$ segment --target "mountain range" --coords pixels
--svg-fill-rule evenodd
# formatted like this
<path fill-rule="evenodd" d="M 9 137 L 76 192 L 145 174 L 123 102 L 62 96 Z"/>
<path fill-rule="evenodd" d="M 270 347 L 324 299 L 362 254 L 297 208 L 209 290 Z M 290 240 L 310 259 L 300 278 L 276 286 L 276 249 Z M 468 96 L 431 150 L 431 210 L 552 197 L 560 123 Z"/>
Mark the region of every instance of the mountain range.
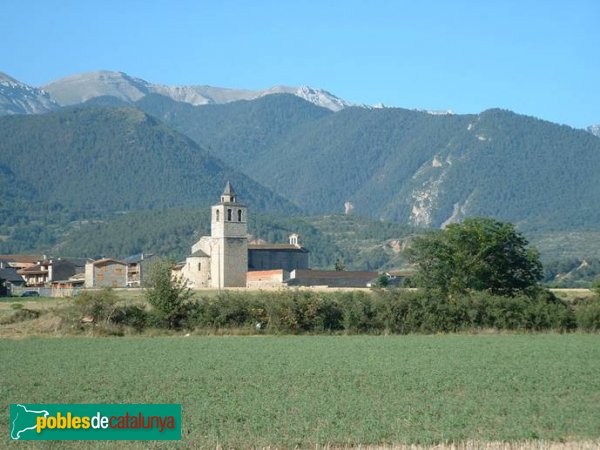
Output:
<path fill-rule="evenodd" d="M 168 86 L 151 83 L 139 78 L 132 77 L 122 72 L 98 71 L 69 76 L 52 82 L 41 88 L 48 93 L 62 106 L 82 103 L 96 97 L 109 96 L 117 98 L 126 102 L 134 102 L 150 94 L 159 94 L 177 101 L 193 105 L 222 104 L 242 100 L 253 100 L 267 95 L 285 93 L 295 95 L 307 101 L 334 111 L 338 111 L 351 104 L 326 91 L 305 86 L 301 87 L 276 86 L 263 90 L 255 90 L 222 88 L 203 85 L 191 86 Z"/>
<path fill-rule="evenodd" d="M 262 91 L 225 89 L 205 86 L 171 87 L 153 84 L 120 72 L 96 72 L 64 78 L 35 89 L 3 74 L 0 78 L 0 116 L 0 155 L 0 188 L 5 194 L 0 202 L 0 248 L 25 249 L 33 237 L 53 228 L 52 236 L 31 243 L 31 249 L 60 243 L 64 225 L 87 220 L 112 220 L 107 214 L 178 207 L 202 208 L 214 202 L 227 179 L 231 179 L 242 197 L 254 210 L 282 214 L 325 215 L 339 213 L 414 226 L 440 227 L 468 216 L 490 216 L 516 223 L 521 229 L 533 234 L 553 233 L 553 246 L 561 233 L 589 233 L 600 227 L 600 187 L 595 183 L 600 162 L 600 141 L 597 127 L 581 130 L 495 108 L 476 114 L 439 114 L 399 108 L 375 108 L 353 105 L 325 91 L 311 88 L 273 88 Z M 22 224 L 38 227 L 25 232 Z"/>

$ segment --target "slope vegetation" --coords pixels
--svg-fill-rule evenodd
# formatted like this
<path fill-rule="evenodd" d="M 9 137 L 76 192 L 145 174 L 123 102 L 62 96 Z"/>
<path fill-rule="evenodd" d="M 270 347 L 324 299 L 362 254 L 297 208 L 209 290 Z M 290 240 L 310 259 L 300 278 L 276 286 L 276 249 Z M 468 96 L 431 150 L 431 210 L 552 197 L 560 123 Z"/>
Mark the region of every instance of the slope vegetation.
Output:
<path fill-rule="evenodd" d="M 185 205 L 209 205 L 218 197 L 227 179 L 231 179 L 235 186 L 245 193 L 244 200 L 254 208 L 285 211 L 295 210 L 291 204 L 209 154 L 188 138 L 170 129 L 152 117 L 136 109 L 75 108 L 59 112 L 33 116 L 13 116 L 0 118 L 0 164 L 4 182 L 14 186 L 19 182 L 40 201 L 55 202 L 73 209 L 109 211 L 138 209 Z"/>
<path fill-rule="evenodd" d="M 279 95 L 247 102 L 239 102 L 211 107 L 192 107 L 156 97 L 146 97 L 135 105 L 194 139 L 212 153 L 249 174 L 255 179 L 315 214 L 338 212 L 351 209 L 357 214 L 418 225 L 438 226 L 469 216 L 485 215 L 511 221 L 531 230 L 588 229 L 600 224 L 600 188 L 594 179 L 600 163 L 600 140 L 587 132 L 498 109 L 489 110 L 477 115 L 434 115 L 424 112 L 392 108 L 378 109 L 350 108 L 334 113 L 321 109 L 288 95 Z"/>

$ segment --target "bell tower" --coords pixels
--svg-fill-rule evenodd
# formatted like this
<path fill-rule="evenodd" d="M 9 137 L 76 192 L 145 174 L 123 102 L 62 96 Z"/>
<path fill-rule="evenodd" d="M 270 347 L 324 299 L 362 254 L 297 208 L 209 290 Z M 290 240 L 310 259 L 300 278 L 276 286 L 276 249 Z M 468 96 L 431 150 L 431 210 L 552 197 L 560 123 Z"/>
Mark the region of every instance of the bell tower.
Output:
<path fill-rule="evenodd" d="M 247 220 L 247 210 L 246 206 L 238 202 L 237 196 L 229 180 L 221 196 L 221 202 L 211 207 L 211 235 L 213 243 L 211 254 L 211 285 L 216 288 L 239 287 L 246 287 L 246 280 L 248 263 Z"/>

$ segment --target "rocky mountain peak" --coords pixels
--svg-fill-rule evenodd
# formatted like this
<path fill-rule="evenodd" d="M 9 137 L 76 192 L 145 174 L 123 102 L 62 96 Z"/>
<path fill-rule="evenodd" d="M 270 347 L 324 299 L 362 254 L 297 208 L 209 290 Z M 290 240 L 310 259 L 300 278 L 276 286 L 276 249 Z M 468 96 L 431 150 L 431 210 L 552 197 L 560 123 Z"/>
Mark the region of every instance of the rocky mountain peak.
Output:
<path fill-rule="evenodd" d="M 21 82 L 0 71 L 0 115 L 15 114 L 30 114 L 47 112 L 58 107 L 58 104 L 44 90 L 33 87 Z"/>

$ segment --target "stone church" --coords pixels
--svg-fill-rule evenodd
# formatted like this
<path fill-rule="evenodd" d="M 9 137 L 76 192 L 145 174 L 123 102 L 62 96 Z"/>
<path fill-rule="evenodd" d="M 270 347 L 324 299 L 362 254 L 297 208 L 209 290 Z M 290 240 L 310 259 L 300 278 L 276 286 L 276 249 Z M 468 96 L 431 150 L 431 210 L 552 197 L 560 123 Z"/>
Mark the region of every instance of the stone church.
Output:
<path fill-rule="evenodd" d="M 211 207 L 211 235 L 201 237 L 192 247 L 190 254 L 181 268 L 181 274 L 191 288 L 212 288 L 247 287 L 247 271 L 260 271 L 280 269 L 287 273 L 297 269 L 308 269 L 308 251 L 298 243 L 298 234 L 291 234 L 289 244 L 249 244 L 247 230 L 247 207 L 238 201 L 237 195 L 228 180 L 219 203 Z"/>
<path fill-rule="evenodd" d="M 237 196 L 228 180 L 219 203 L 211 207 L 211 236 L 203 236 L 192 247 L 192 254 L 186 258 L 185 264 L 181 271 L 182 276 L 187 279 L 190 287 L 197 288 L 208 287 L 213 288 L 246 287 L 246 277 L 248 264 L 247 207 L 237 201 Z"/>

